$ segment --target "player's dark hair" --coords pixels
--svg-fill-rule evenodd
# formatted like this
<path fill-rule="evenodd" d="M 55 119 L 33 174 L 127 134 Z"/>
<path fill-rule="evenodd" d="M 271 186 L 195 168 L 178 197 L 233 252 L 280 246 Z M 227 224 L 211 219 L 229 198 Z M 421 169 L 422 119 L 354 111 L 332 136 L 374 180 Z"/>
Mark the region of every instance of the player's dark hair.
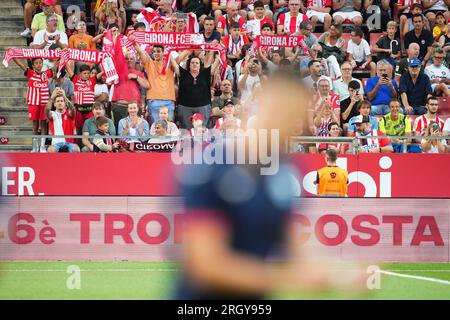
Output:
<path fill-rule="evenodd" d="M 336 149 L 329 149 L 326 151 L 326 155 L 328 159 L 332 162 L 336 162 L 336 161 L 338 157 L 338 153 Z"/>

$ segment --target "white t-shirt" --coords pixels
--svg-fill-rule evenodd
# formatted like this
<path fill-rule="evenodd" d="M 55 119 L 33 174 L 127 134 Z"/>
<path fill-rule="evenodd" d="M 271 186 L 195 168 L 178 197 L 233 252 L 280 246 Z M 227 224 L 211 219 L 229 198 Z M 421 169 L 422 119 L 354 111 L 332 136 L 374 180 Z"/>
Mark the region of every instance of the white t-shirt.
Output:
<path fill-rule="evenodd" d="M 351 39 L 348 43 L 347 49 L 347 53 L 348 53 L 352 54 L 353 58 L 356 62 L 362 62 L 366 60 L 366 56 L 371 54 L 370 46 L 369 46 L 368 42 L 364 39 L 363 38 L 361 42 L 359 45 L 355 44 Z"/>
<path fill-rule="evenodd" d="M 41 30 L 36 33 L 34 39 L 33 44 L 37 45 L 41 45 L 44 41 L 44 36 L 46 33 L 48 37 L 53 37 L 51 36 L 59 35 L 60 37 L 60 43 L 67 45 L 68 45 L 68 39 L 66 33 L 61 32 L 58 30 L 52 33 L 50 33 L 45 29 Z M 49 39 L 47 45 L 42 49 L 49 49 L 52 44 L 56 43 L 55 39 L 54 41 Z"/>
<path fill-rule="evenodd" d="M 426 10 L 424 11 L 433 10 L 441 10 L 446 11 L 448 10 L 448 6 L 445 4 L 444 0 L 437 0 L 437 2 L 432 6 Z M 428 2 L 432 2 L 429 0 L 428 0 Z M 425 2 L 424 0 L 423 2 Z"/>
<path fill-rule="evenodd" d="M 256 85 L 260 84 L 260 79 L 259 75 L 254 76 L 248 75 L 244 89 L 241 92 L 241 103 L 243 103 L 248 99 L 251 97 L 253 90 Z M 244 78 L 245 74 L 243 74 L 239 76 L 239 81 Z"/>
<path fill-rule="evenodd" d="M 446 120 L 443 128 L 443 133 L 446 134 L 450 134 L 450 118 L 446 118 L 448 119 Z"/>
<path fill-rule="evenodd" d="M 438 67 L 434 65 L 429 65 L 431 66 L 426 67 L 424 71 L 426 75 L 431 79 L 429 80 L 433 80 L 437 78 L 446 79 L 450 79 L 450 70 L 446 67 L 443 65 L 442 65 L 439 67 Z"/>
<path fill-rule="evenodd" d="M 105 93 L 109 95 L 109 91 L 107 85 L 105 84 L 101 84 L 97 83 L 94 87 L 94 93 L 96 98 L 100 96 L 103 93 Z"/>

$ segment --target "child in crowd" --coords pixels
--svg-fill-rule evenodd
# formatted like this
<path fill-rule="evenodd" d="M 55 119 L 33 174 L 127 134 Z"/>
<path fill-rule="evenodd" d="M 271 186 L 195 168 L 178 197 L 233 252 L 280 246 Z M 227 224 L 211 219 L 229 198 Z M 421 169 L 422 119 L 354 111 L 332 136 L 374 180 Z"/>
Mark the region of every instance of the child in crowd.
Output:
<path fill-rule="evenodd" d="M 360 68 L 364 69 L 369 68 L 371 77 L 375 77 L 376 73 L 376 66 L 371 57 L 371 52 L 370 47 L 367 41 L 363 37 L 363 31 L 357 27 L 351 31 L 351 39 L 348 43 L 347 50 L 349 60 L 353 68 Z"/>
<path fill-rule="evenodd" d="M 109 138 L 108 130 L 109 128 L 109 123 L 108 118 L 103 116 L 99 116 L 96 121 L 97 129 L 93 142 L 94 148 L 94 152 L 106 152 L 104 153 L 112 152 L 116 152 L 120 147 L 120 143 L 117 141 L 113 143 L 113 139 Z"/>
<path fill-rule="evenodd" d="M 32 69 L 25 66 L 21 61 L 14 59 L 12 60 L 24 71 L 24 75 L 28 78 L 28 86 L 26 99 L 26 103 L 28 106 L 28 118 L 32 121 L 33 131 L 33 135 L 38 135 L 40 126 L 42 135 L 47 135 L 46 112 L 46 105 L 49 99 L 48 81 L 52 78 L 55 71 L 59 64 L 60 63 L 55 63 L 53 69 L 49 69 L 43 72 L 43 58 L 35 58 L 31 60 Z M 33 143 L 33 147 L 32 152 L 46 152 L 45 142 L 45 138 L 41 138 L 40 145 Z"/>
<path fill-rule="evenodd" d="M 95 76 L 91 77 L 90 69 L 89 65 L 85 64 L 81 65 L 79 69 L 79 73 L 75 74 L 71 63 L 70 62 L 65 65 L 67 73 L 74 84 L 74 90 L 76 114 L 75 123 L 77 129 L 77 133 L 80 134 L 84 124 L 85 120 L 92 117 L 93 104 L 95 101 L 95 86 L 98 79 L 101 79 L 104 73 L 103 71 L 96 74 Z"/>

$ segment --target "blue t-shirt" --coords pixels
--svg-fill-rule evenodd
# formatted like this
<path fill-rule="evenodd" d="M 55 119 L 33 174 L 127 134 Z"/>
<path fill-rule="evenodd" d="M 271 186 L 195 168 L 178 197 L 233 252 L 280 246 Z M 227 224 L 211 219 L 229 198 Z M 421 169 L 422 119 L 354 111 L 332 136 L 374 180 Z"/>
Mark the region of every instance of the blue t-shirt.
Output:
<path fill-rule="evenodd" d="M 390 100 L 393 98 L 390 87 L 386 85 L 381 85 L 378 90 L 377 94 L 373 100 L 368 100 L 370 101 L 372 105 L 389 105 Z M 368 92 L 372 91 L 378 82 L 379 81 L 379 77 L 377 75 L 376 77 L 370 78 L 367 80 L 365 88 L 365 94 L 367 95 Z M 393 78 L 391 81 L 395 89 L 395 91 L 399 91 L 395 80 Z"/>

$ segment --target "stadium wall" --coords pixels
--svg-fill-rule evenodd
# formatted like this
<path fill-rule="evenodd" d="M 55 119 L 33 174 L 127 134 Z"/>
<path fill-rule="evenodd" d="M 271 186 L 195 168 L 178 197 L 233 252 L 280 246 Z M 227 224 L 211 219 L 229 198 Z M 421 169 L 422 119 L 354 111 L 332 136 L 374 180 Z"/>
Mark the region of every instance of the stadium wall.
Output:
<path fill-rule="evenodd" d="M 110 196 L 172 196 L 179 195 L 178 181 L 181 174 L 181 166 L 173 165 L 170 153 L 102 154 L 34 154 L 18 153 L 8 155 L 7 164 L 1 166 L 1 185 L 2 195 Z M 341 156 L 338 160 L 338 165 L 349 170 L 349 197 L 438 198 L 450 198 L 449 154 L 361 154 Z M 292 161 L 298 172 L 293 178 L 296 184 L 295 196 L 313 196 L 316 188 L 313 182 L 316 176 L 316 170 L 325 165 L 323 155 L 305 154 L 293 154 Z"/>
<path fill-rule="evenodd" d="M 0 260 L 117 260 L 150 261 L 180 260 L 183 256 L 182 251 L 184 218 L 181 197 L 85 197 L 44 196 L 40 197 L 4 197 L 0 218 Z M 334 258 L 340 260 L 354 259 L 379 261 L 430 262 L 450 262 L 449 236 L 450 200 L 428 199 L 295 198 L 295 217 L 296 229 L 304 246 L 315 246 L 318 257 Z"/>

